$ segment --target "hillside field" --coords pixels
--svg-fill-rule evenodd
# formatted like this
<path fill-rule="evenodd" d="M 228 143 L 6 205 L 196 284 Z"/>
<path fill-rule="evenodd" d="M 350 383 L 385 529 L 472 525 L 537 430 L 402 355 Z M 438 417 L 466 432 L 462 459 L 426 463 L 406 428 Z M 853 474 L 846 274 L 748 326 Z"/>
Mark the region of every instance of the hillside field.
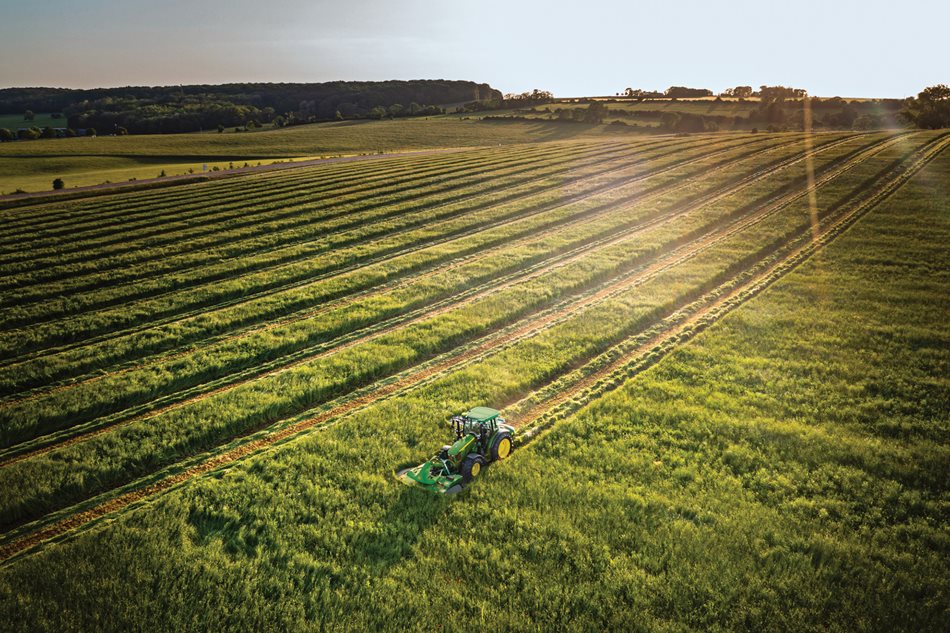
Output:
<path fill-rule="evenodd" d="M 99 161 L 176 163 L 437 148 L 450 151 L 315 165 L 149 191 L 113 193 L 0 210 L 0 613 L 10 631 L 356 630 L 923 631 L 944 631 L 950 611 L 948 507 L 950 460 L 950 134 L 939 131 L 640 135 L 594 126 L 445 119 L 324 125 L 262 133 L 73 139 L 0 144 L 0 167 L 15 165 L 0 188 L 58 161 L 79 173 Z M 517 449 L 453 498 L 431 495 L 398 483 L 395 471 L 423 461 L 450 439 L 448 416 L 481 404 L 498 407 L 518 430 Z"/>

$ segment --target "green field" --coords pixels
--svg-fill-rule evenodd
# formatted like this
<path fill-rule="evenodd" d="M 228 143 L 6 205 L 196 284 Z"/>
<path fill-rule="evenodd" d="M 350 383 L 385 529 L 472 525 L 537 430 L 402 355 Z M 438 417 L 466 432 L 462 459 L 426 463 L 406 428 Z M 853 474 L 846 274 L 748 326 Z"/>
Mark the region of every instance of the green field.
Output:
<path fill-rule="evenodd" d="M 111 194 L 0 211 L 0 606 L 8 630 L 618 630 L 940 631 L 946 627 L 950 445 L 950 250 L 950 135 L 939 132 L 652 135 L 613 134 L 605 127 L 447 119 L 327 125 L 260 133 L 83 139 L 0 145 L 0 164 L 50 165 L 66 142 L 81 161 L 225 160 L 452 147 L 454 151 L 325 164 L 156 190 Z M 518 429 L 517 450 L 452 499 L 400 485 L 395 470 L 424 460 L 449 439 L 448 416 L 480 404 L 496 405 Z"/>
<path fill-rule="evenodd" d="M 67 121 L 65 117 L 58 118 L 53 118 L 51 113 L 35 113 L 32 121 L 25 120 L 22 114 L 16 114 L 0 115 L 0 128 L 5 128 L 15 132 L 22 128 L 37 127 L 41 129 L 48 127 L 57 128 L 63 128 L 67 127 Z"/>
<path fill-rule="evenodd" d="M 0 143 L 0 194 L 23 190 L 29 192 L 50 190 L 53 179 L 62 177 L 67 188 L 156 177 L 164 170 L 168 176 L 201 171 L 204 164 L 225 169 L 230 162 L 238 166 L 297 158 L 457 147 L 467 147 L 569 139 L 588 136 L 599 138 L 612 133 L 596 126 L 563 126 L 540 121 L 536 123 L 515 122 L 498 125 L 472 120 L 434 118 L 430 120 L 354 121 L 315 124 L 249 133 L 223 133 L 85 137 Z"/>

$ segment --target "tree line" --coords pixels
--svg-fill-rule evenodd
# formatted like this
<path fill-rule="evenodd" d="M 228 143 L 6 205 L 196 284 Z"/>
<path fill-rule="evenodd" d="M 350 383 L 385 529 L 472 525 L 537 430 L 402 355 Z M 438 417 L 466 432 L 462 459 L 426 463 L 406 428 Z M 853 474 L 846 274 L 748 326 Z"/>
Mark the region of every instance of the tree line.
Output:
<path fill-rule="evenodd" d="M 131 133 L 173 133 L 234 127 L 242 129 L 268 123 L 283 125 L 357 118 L 381 118 L 381 110 L 391 117 L 437 114 L 436 104 L 501 100 L 503 94 L 489 85 L 466 81 L 430 80 L 373 82 L 334 82 L 315 84 L 240 84 L 113 88 L 84 90 L 48 88 L 20 88 L 0 89 L 0 114 L 18 114 L 26 111 L 61 112 L 67 117 L 68 127 L 74 129 L 94 127 L 111 134 L 120 127 Z"/>
<path fill-rule="evenodd" d="M 602 124 L 609 119 L 613 125 L 638 127 L 638 122 L 648 122 L 651 129 L 665 132 L 688 133 L 738 129 L 778 131 L 805 129 L 803 103 L 802 99 L 786 100 L 781 91 L 773 91 L 751 108 L 721 110 L 710 101 L 710 113 L 700 113 L 662 108 L 633 110 L 623 107 L 610 107 L 624 103 L 622 99 L 571 99 L 572 105 L 550 107 L 517 109 L 514 114 L 483 117 L 489 121 L 533 121 L 544 120 L 561 123 Z M 811 97 L 807 98 L 812 112 L 812 128 L 869 130 L 902 126 L 901 112 L 906 100 L 890 99 L 870 101 L 848 101 L 838 97 L 824 99 Z M 537 115 L 546 115 L 543 120 Z"/>
<path fill-rule="evenodd" d="M 662 92 L 637 89 L 628 87 L 621 93 L 617 95 L 639 100 L 652 99 L 700 98 L 714 95 L 711 90 L 703 88 L 692 88 L 680 86 L 672 86 Z"/>
<path fill-rule="evenodd" d="M 901 122 L 925 129 L 937 129 L 950 127 L 950 88 L 943 83 L 925 88 L 915 97 L 904 99 L 882 99 L 874 101 L 873 111 L 861 111 L 855 104 L 839 97 L 825 98 L 809 97 L 806 89 L 790 87 L 761 85 L 757 91 L 750 86 L 738 86 L 724 90 L 719 96 L 741 99 L 755 98 L 759 100 L 758 109 L 748 115 L 749 122 L 759 122 L 774 128 L 787 124 L 802 126 L 802 108 L 789 108 L 784 104 L 786 100 L 801 101 L 807 100 L 815 116 L 815 124 L 831 128 L 872 129 L 893 126 Z M 658 99 L 694 98 L 713 96 L 712 90 L 673 86 L 662 92 L 628 88 L 616 95 L 639 100 Z M 686 128 L 691 131 L 700 127 L 700 122 L 692 118 L 696 116 L 678 112 L 677 117 L 673 117 L 663 126 L 672 129 Z"/>
<path fill-rule="evenodd" d="M 926 88 L 920 92 L 916 98 L 910 98 L 902 114 L 907 121 L 920 128 L 927 129 L 937 129 L 950 127 L 950 87 L 944 84 L 940 84 Z"/>
<path fill-rule="evenodd" d="M 455 113 L 490 111 L 506 109 L 525 109 L 553 102 L 555 98 L 552 92 L 538 89 L 519 93 L 509 93 L 478 101 L 472 101 L 456 106 Z"/>
<path fill-rule="evenodd" d="M 722 97 L 745 98 L 750 98 L 754 97 L 768 100 L 802 98 L 808 94 L 804 89 L 781 86 L 769 86 L 763 85 L 756 91 L 750 86 L 738 86 L 724 90 L 718 96 Z M 616 95 L 640 100 L 651 99 L 663 99 L 700 98 L 714 96 L 714 91 L 704 88 L 693 88 L 681 86 L 671 86 L 662 92 L 631 88 L 629 87 Z"/>

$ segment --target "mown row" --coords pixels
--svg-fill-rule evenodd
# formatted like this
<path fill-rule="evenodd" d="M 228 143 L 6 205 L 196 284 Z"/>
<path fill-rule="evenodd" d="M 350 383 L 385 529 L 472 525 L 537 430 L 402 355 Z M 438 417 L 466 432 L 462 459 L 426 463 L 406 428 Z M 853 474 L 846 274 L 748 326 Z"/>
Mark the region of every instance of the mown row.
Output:
<path fill-rule="evenodd" d="M 443 417 L 478 402 L 512 403 L 614 342 L 626 339 L 721 280 L 725 282 L 816 230 L 807 195 L 718 242 L 705 233 L 705 247 L 687 260 L 587 307 L 582 313 L 407 392 L 367 406 L 332 427 L 177 490 L 138 511 L 0 570 L 0 600 L 16 622 L 57 630 L 91 627 L 103 616 L 123 627 L 284 627 L 298 630 L 439 627 L 450 612 L 469 622 L 517 630 L 576 627 L 594 629 L 761 628 L 941 630 L 943 611 L 935 597 L 947 593 L 942 508 L 947 504 L 946 387 L 939 379 L 949 348 L 943 321 L 948 286 L 946 188 L 950 167 L 945 150 L 936 163 L 816 260 L 731 316 L 721 327 L 515 453 L 454 503 L 402 487 L 392 477 L 393 468 L 422 459 L 444 439 Z M 920 134 L 867 157 L 817 189 L 817 231 L 828 225 L 857 198 L 895 174 L 895 162 L 934 137 Z M 161 605 L 135 608 L 143 592 L 163 596 Z M 414 353 L 394 340 L 384 351 Z"/>
<path fill-rule="evenodd" d="M 424 291 L 417 299 L 411 294 L 413 290 L 412 286 L 420 279 L 413 278 L 399 290 L 410 303 L 432 306 L 426 302 L 431 300 L 436 289 L 452 289 L 453 285 L 445 285 L 446 280 L 453 280 L 456 288 L 464 289 L 473 280 L 477 281 L 481 278 L 490 278 L 505 270 L 511 271 L 537 260 L 539 255 L 550 254 L 542 252 L 538 253 L 524 246 L 530 246 L 532 240 L 523 240 L 516 250 L 511 248 L 507 253 L 501 249 L 481 254 L 466 265 L 461 266 L 459 270 L 453 271 L 453 277 L 445 277 L 427 281 L 421 286 Z M 621 229 L 629 229 L 631 223 L 635 224 L 638 216 L 634 215 L 630 218 L 615 214 L 602 218 L 600 222 L 590 222 L 584 229 L 591 230 L 589 234 L 604 239 L 604 228 L 615 229 L 619 225 Z M 373 320 L 390 315 L 386 313 L 374 313 L 366 307 L 368 299 L 364 295 L 358 307 L 365 323 L 367 319 Z M 588 235 L 574 235 L 574 241 L 563 241 L 563 233 L 554 233 L 553 237 L 560 237 L 562 242 L 558 244 L 559 250 L 579 244 L 584 244 Z M 278 337 L 293 336 L 289 331 L 279 331 Z M 301 325 L 313 327 L 313 319 L 309 319 L 310 323 L 296 323 Z M 485 255 L 491 256 L 488 265 L 482 260 Z M 389 313 L 396 307 L 388 303 Z M 236 344 L 235 339 L 228 339 L 227 343 Z M 21 371 L 17 373 L 22 380 L 25 373 Z M 685 188 L 682 182 L 677 188 Z M 325 326 L 326 319 L 319 324 Z M 530 239 L 537 241 L 537 235 Z M 219 361 L 213 365 L 222 365 Z M 446 301 L 452 301 L 450 296 Z M 245 346 L 248 341 L 242 341 Z M 382 299 L 389 299 L 383 295 Z M 87 383 L 95 380 L 88 380 Z"/>
<path fill-rule="evenodd" d="M 213 270 L 209 272 L 205 267 L 192 274 L 197 275 L 197 282 L 188 280 L 187 272 L 183 280 L 180 275 L 170 275 L 147 283 L 137 283 L 117 290 L 118 298 L 105 291 L 106 296 L 103 300 L 98 297 L 103 292 L 96 292 L 84 302 L 91 303 L 93 308 L 98 300 L 108 305 L 122 299 L 121 292 L 132 293 L 132 298 L 146 292 L 147 297 L 163 291 L 203 281 L 220 279 L 222 275 L 230 276 L 255 270 L 262 279 L 274 278 L 273 282 L 259 281 L 264 289 L 270 289 L 302 279 L 306 279 L 300 269 L 306 262 L 306 258 L 318 253 L 325 253 L 331 246 L 324 243 L 323 239 L 309 239 L 300 247 L 292 247 L 292 253 L 283 252 L 278 254 L 259 254 L 253 249 L 249 249 L 247 259 L 233 258 L 218 264 L 214 259 Z M 412 239 L 418 240 L 426 229 L 418 226 L 422 222 L 432 222 L 439 219 L 439 210 L 443 215 L 447 212 L 441 209 L 416 211 L 416 205 L 425 205 L 418 201 L 412 205 L 399 209 L 400 214 L 409 213 L 416 217 L 410 218 L 406 231 L 393 230 L 394 226 L 386 225 L 380 226 L 375 223 L 364 223 L 363 228 L 344 233 L 332 246 L 353 245 L 364 239 L 375 236 L 386 236 L 385 230 L 392 234 L 391 238 L 375 252 L 364 254 L 348 249 L 345 255 L 332 252 L 326 253 L 326 257 L 336 257 L 337 264 L 348 261 L 351 263 L 363 261 L 369 255 L 383 255 L 395 248 L 408 245 Z M 485 200 L 456 207 L 449 207 L 449 217 L 445 222 L 452 222 L 456 232 L 464 232 L 467 227 L 475 228 L 479 226 L 463 215 L 467 212 L 479 208 L 479 203 L 493 203 L 491 192 L 482 191 Z M 522 207 L 529 211 L 537 209 L 543 203 L 529 201 L 521 202 Z M 56 305 L 48 306 L 48 302 L 43 305 L 39 305 L 34 309 L 42 313 L 44 306 L 56 315 Z M 499 210 L 498 205 L 489 205 L 485 212 L 503 213 L 504 209 Z M 559 183 L 558 178 L 548 182 L 548 190 L 553 188 Z M 226 292 L 219 292 L 216 297 L 220 298 L 229 296 Z M 77 300 L 83 308 L 83 294 Z M 543 194 L 550 197 L 556 194 L 548 191 Z M 451 227 L 440 227 L 445 233 Z M 317 224 L 318 228 L 326 232 L 326 228 Z M 369 232 L 368 236 L 360 235 L 361 232 Z M 621 162 L 613 167 L 624 167 Z M 518 208 L 509 212 L 517 214 Z M 265 266 L 267 270 L 259 270 Z"/>
<path fill-rule="evenodd" d="M 32 397 L 4 409 L 12 431 L 20 427 L 17 410 L 29 410 L 34 419 L 43 419 L 44 411 L 55 412 L 61 418 L 75 424 L 112 411 L 103 407 L 135 405 L 174 390 L 192 387 L 197 381 L 219 378 L 251 366 L 260 374 L 284 362 L 296 361 L 344 342 L 340 337 L 359 330 L 364 336 L 393 326 L 392 317 L 403 313 L 402 320 L 431 312 L 442 305 L 455 306 L 469 295 L 494 291 L 534 271 L 533 267 L 558 265 L 566 255 L 575 259 L 596 248 L 617 248 L 617 241 L 631 231 L 641 230 L 644 219 L 666 216 L 666 222 L 677 218 L 670 211 L 695 203 L 710 191 L 721 196 L 722 183 L 733 183 L 743 162 L 717 176 L 707 171 L 700 182 L 685 181 L 674 172 L 675 191 L 643 197 L 631 207 L 611 201 L 608 213 L 584 218 L 583 224 L 531 237 L 479 255 L 451 269 L 440 268 L 430 275 L 413 277 L 392 289 L 361 295 L 358 304 L 346 296 L 339 307 L 325 304 L 316 313 L 288 324 L 229 337 L 219 343 L 201 347 L 199 351 L 176 355 L 169 361 L 128 368 L 111 376 L 98 374 L 69 388 L 57 389 L 50 398 Z M 761 182 L 740 188 L 746 194 L 781 189 L 784 180 L 801 179 L 801 173 L 776 166 L 771 168 L 779 173 L 765 179 L 770 172 L 760 173 Z M 790 161 L 800 162 L 799 146 L 782 150 L 796 153 Z M 735 191 L 732 200 L 719 201 L 719 213 L 735 200 Z M 96 400 L 76 393 L 100 393 Z M 720 217 L 713 214 L 706 222 L 713 225 Z M 762 171 L 755 161 L 748 165 Z M 600 208 L 603 202 L 589 200 Z M 22 381 L 25 373 L 21 370 L 17 375 Z M 680 224 L 679 231 L 690 227 Z M 847 142 L 839 150 L 847 151 Z"/>
<path fill-rule="evenodd" d="M 484 206 L 498 206 L 503 202 L 539 206 L 554 187 L 567 185 L 562 174 L 565 165 L 557 165 L 534 171 L 529 188 L 520 187 L 502 196 L 507 182 L 501 177 L 493 179 L 495 185 L 488 193 L 484 185 L 470 189 L 478 195 L 466 196 L 466 202 L 446 201 L 439 196 L 413 198 L 410 206 L 404 203 L 380 206 L 387 218 L 380 217 L 378 208 L 366 215 L 348 208 L 342 221 L 326 223 L 308 215 L 296 220 L 303 228 L 287 231 L 263 221 L 255 222 L 254 233 L 263 233 L 266 237 L 252 237 L 249 245 L 229 235 L 227 249 L 204 249 L 201 244 L 184 244 L 195 251 L 180 258 L 160 247 L 141 267 L 127 266 L 128 262 L 104 262 L 122 268 L 119 272 L 107 270 L 91 279 L 59 281 L 51 290 L 41 285 L 29 291 L 41 294 L 46 301 L 5 320 L 7 324 L 29 318 L 31 313 L 56 315 L 56 306 L 47 306 L 49 300 L 66 288 L 71 292 L 68 310 L 123 303 L 138 297 L 147 297 L 173 289 L 177 290 L 249 272 L 272 272 L 286 268 L 286 264 L 376 237 L 397 235 L 433 223 L 450 221 Z M 589 175 L 602 175 L 630 167 L 614 155 L 615 162 Z M 100 288 L 116 284 L 124 287 L 103 293 Z M 582 174 L 575 179 L 584 180 L 583 164 L 571 166 Z M 379 199 L 374 197 L 371 204 L 378 205 Z"/>
<path fill-rule="evenodd" d="M 225 244 L 258 223 L 305 218 L 327 220 L 418 196 L 459 194 L 471 190 L 471 186 L 495 176 L 512 177 L 536 169 L 585 159 L 584 147 L 553 149 L 549 152 L 485 152 L 488 156 L 440 159 L 438 167 L 399 163 L 399 170 L 378 175 L 362 173 L 365 169 L 351 168 L 356 174 L 344 180 L 326 180 L 325 168 L 308 168 L 292 178 L 298 183 L 287 192 L 289 176 L 248 191 L 232 202 L 218 191 L 198 192 L 182 204 L 160 198 L 136 213 L 125 210 L 113 220 L 103 218 L 66 243 L 41 232 L 36 256 L 20 253 L 5 256 L 5 267 L 16 272 L 19 259 L 28 262 L 40 258 L 41 263 L 56 266 L 71 275 L 107 268 L 112 264 L 147 259 L 149 249 L 164 245 L 172 246 L 170 254 L 181 251 L 178 242 L 182 238 L 203 246 Z M 94 252 L 108 258 L 100 264 L 82 261 L 82 254 Z M 592 155 L 608 156 L 619 149 L 615 145 L 597 149 Z M 70 228 L 74 234 L 77 227 L 68 226 L 63 229 L 64 236 Z M 352 179 L 358 186 L 342 186 Z M 365 195 L 369 192 L 375 194 L 370 201 Z M 78 262 L 86 266 L 66 266 Z"/>
<path fill-rule="evenodd" d="M 539 204 L 500 205 L 487 207 L 446 224 L 432 226 L 343 249 L 275 270 L 260 271 L 252 275 L 240 275 L 229 284 L 223 283 L 208 284 L 202 292 L 192 289 L 67 320 L 14 331 L 9 334 L 9 346 L 21 351 L 32 348 L 28 342 L 36 339 L 36 346 L 48 346 L 51 342 L 78 335 L 88 343 L 90 333 L 107 332 L 110 337 L 126 333 L 120 326 L 127 325 L 126 330 L 139 330 L 164 324 L 156 321 L 157 312 L 167 315 L 164 323 L 173 323 L 195 315 L 206 315 L 209 320 L 215 315 L 209 315 L 209 304 L 219 308 L 247 302 L 251 299 L 273 295 L 279 300 L 281 313 L 299 305 L 286 305 L 317 281 L 346 272 L 371 275 L 380 271 L 388 277 L 414 272 L 431 261 L 417 255 L 419 241 L 428 239 L 428 244 L 443 243 L 458 256 L 460 244 L 468 247 L 468 253 L 492 245 L 465 238 L 495 226 L 507 226 L 524 231 L 544 228 L 569 217 L 564 210 L 571 201 L 579 198 L 566 197 L 556 189 L 546 194 L 552 201 Z M 626 181 L 609 184 L 615 189 L 623 187 Z M 519 236 L 517 232 L 509 232 L 505 239 Z M 169 302 L 176 297 L 184 306 Z M 73 349 L 76 344 L 64 346 Z M 194 308 L 196 303 L 205 307 Z"/>

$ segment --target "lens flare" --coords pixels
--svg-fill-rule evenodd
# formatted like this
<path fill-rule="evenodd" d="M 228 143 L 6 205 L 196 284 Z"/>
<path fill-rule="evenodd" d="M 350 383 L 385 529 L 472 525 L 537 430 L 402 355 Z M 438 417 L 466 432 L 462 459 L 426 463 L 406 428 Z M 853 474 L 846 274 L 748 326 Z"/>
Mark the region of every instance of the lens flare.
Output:
<path fill-rule="evenodd" d="M 813 148 L 812 115 L 810 98 L 807 93 L 802 97 L 803 109 L 803 123 L 805 164 L 807 183 L 808 202 L 813 241 L 817 240 L 819 233 L 819 228 L 817 198 L 815 188 L 814 165 L 811 153 Z"/>

